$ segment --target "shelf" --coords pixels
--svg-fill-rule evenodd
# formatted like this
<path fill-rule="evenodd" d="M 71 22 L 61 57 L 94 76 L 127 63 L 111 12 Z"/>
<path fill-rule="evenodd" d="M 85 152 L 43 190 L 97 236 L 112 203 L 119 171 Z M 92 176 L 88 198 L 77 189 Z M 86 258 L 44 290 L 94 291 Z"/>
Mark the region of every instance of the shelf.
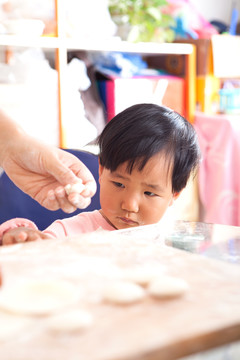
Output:
<path fill-rule="evenodd" d="M 164 54 L 179 54 L 186 55 L 192 53 L 192 45 L 188 44 L 166 43 L 131 43 L 124 41 L 117 40 L 113 38 L 114 39 L 108 40 L 95 42 L 91 41 L 83 41 L 74 39 L 70 39 L 62 40 L 62 44 L 69 50 L 80 50 L 104 52 L 125 52 L 130 53 L 153 54 L 157 54 L 155 55 Z"/>
<path fill-rule="evenodd" d="M 193 123 L 195 109 L 196 97 L 195 85 L 196 81 L 196 52 L 195 45 L 180 43 L 131 43 L 124 41 L 117 37 L 94 41 L 96 40 L 77 37 L 79 38 L 68 38 L 65 36 L 66 32 L 66 10 L 64 1 L 55 0 L 56 36 L 51 37 L 45 36 L 31 36 L 31 34 L 25 36 L 11 35 L 0 35 L 0 47 L 6 47 L 6 54 L 11 53 L 11 48 L 20 47 L 32 47 L 46 49 L 52 49 L 56 52 L 55 61 L 58 74 L 59 126 L 59 131 L 60 135 L 59 144 L 61 147 L 65 147 L 65 130 L 68 125 L 68 107 L 66 89 L 66 83 L 67 55 L 68 51 L 107 52 L 114 52 L 129 53 L 147 55 L 185 55 L 185 61 L 186 104 L 186 118 Z"/>
<path fill-rule="evenodd" d="M 42 37 L 44 36 L 38 37 L 11 35 L 0 35 L 0 46 L 13 47 L 34 47 L 49 48 L 56 49 L 60 47 L 60 39 L 55 37 Z"/>
<path fill-rule="evenodd" d="M 98 42 L 86 40 L 68 38 L 52 37 L 43 36 L 39 37 L 32 37 L 12 35 L 0 35 L 0 46 L 29 47 L 51 48 L 56 49 L 62 47 L 69 50 L 81 50 L 103 52 L 126 52 L 130 53 L 153 54 L 159 55 L 160 54 L 178 54 L 187 55 L 192 53 L 193 49 L 192 44 L 170 43 L 131 43 L 114 38 Z"/>
<path fill-rule="evenodd" d="M 58 78 L 59 84 L 58 88 L 59 96 L 59 124 L 60 138 L 59 142 L 60 146 L 65 147 L 64 134 L 64 129 L 67 123 L 68 115 L 68 108 L 65 100 L 66 94 L 64 95 L 65 72 L 67 61 L 67 52 L 71 50 L 75 50 L 91 52 L 115 52 L 132 53 L 146 55 L 158 55 L 167 54 L 184 55 L 186 60 L 185 65 L 186 97 L 186 118 L 193 123 L 195 109 L 196 97 L 195 85 L 196 77 L 196 50 L 194 45 L 181 43 L 130 43 L 116 38 L 100 41 L 95 41 L 69 38 L 63 36 L 55 37 L 50 37 L 44 36 L 38 37 L 10 35 L 0 35 L 0 47 L 4 46 L 8 49 L 12 47 L 39 47 L 45 49 L 52 49 L 56 51 L 56 68 L 58 72 Z"/>

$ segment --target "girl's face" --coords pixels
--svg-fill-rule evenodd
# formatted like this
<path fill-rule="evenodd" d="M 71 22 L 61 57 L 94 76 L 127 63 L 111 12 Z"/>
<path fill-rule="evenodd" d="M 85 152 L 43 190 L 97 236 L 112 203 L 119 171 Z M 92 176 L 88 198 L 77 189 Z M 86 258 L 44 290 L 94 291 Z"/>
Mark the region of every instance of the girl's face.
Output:
<path fill-rule="evenodd" d="M 150 159 L 142 170 L 138 171 L 137 167 L 133 169 L 130 175 L 126 169 L 128 163 L 123 163 L 113 172 L 100 165 L 99 166 L 100 197 L 101 209 L 102 215 L 117 229 L 124 229 L 139 226 L 157 223 L 162 217 L 168 207 L 173 204 L 174 199 L 179 195 L 178 193 L 172 194 L 172 186 L 169 168 L 169 163 L 162 154 L 157 154 Z"/>

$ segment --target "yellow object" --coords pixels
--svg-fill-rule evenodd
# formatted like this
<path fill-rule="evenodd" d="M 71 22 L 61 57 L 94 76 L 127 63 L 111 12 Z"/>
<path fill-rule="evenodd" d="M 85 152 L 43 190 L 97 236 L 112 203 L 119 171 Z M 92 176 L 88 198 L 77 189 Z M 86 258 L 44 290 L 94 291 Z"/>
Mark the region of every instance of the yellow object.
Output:
<path fill-rule="evenodd" d="M 220 87 L 220 79 L 216 77 L 213 75 L 207 75 L 205 76 L 197 76 L 197 81 L 196 79 L 197 87 L 197 92 L 196 90 L 197 96 L 197 102 L 198 110 L 202 112 L 209 113 L 214 113 L 218 110 L 219 102 L 219 92 L 218 94 Z"/>

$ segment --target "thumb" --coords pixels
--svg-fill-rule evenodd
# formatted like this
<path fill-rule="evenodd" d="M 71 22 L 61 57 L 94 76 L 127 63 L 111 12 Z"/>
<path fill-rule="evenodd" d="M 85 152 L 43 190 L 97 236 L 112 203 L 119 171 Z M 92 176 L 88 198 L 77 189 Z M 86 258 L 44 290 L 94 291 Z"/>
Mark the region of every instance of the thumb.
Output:
<path fill-rule="evenodd" d="M 60 160 L 56 159 L 56 161 L 52 165 L 50 171 L 49 169 L 49 173 L 59 182 L 59 184 L 64 186 L 68 184 L 72 184 L 77 182 L 79 179 L 74 173 L 71 169 L 61 162 Z"/>

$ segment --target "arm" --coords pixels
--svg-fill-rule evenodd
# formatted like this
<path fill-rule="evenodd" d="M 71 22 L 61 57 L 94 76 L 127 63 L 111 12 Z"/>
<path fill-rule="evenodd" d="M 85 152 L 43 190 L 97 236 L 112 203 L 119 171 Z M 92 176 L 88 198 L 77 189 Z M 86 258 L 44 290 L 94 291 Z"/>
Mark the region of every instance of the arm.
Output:
<path fill-rule="evenodd" d="M 1 241 L 2 245 L 11 245 L 13 244 L 26 242 L 39 240 L 44 239 L 49 239 L 49 236 L 45 235 L 41 231 L 30 228 L 24 227 L 20 227 L 9 230 L 3 236 Z"/>
<path fill-rule="evenodd" d="M 96 183 L 91 173 L 83 163 L 73 155 L 55 147 L 47 145 L 26 134 L 20 126 L 6 116 L 4 113 L 0 112 L 0 164 L 11 179 L 20 189 L 29 195 L 43 206 L 51 210 L 56 210 L 60 208 L 64 211 L 69 213 L 75 211 L 77 207 L 84 208 L 90 204 L 91 198 L 96 193 Z M 81 194 L 76 193 L 66 194 L 64 187 L 68 184 L 74 184 L 78 182 L 79 178 L 81 178 L 85 187 Z"/>
<path fill-rule="evenodd" d="M 8 245 L 21 242 L 32 241 L 40 239 L 46 239 L 50 237 L 46 235 L 45 235 L 38 230 L 35 224 L 31 221 L 26 219 L 19 218 L 15 218 L 10 220 L 9 220 L 0 225 L 0 245 Z"/>

